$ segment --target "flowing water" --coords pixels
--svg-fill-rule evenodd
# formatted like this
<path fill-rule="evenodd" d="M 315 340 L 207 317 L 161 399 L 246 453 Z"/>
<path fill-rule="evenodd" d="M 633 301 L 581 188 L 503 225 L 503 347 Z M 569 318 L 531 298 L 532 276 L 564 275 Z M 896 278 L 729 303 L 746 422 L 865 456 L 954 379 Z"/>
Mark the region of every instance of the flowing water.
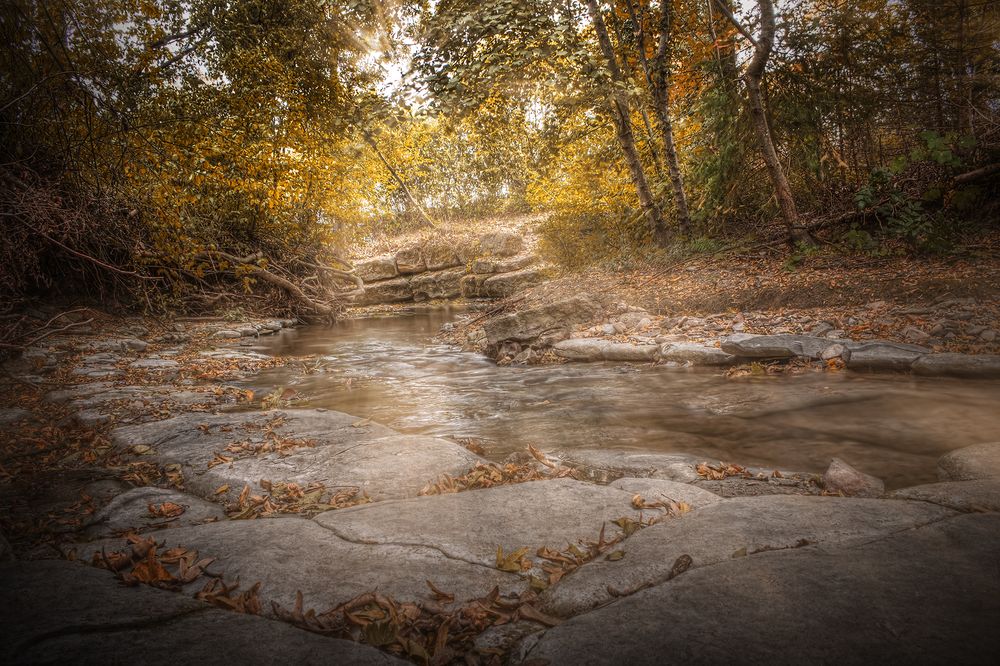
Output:
<path fill-rule="evenodd" d="M 340 321 L 336 326 L 288 330 L 261 340 L 254 349 L 276 355 L 310 356 L 308 362 L 264 371 L 245 384 L 261 394 L 277 389 L 293 389 L 300 400 L 295 406 L 324 407 L 371 419 L 407 433 L 479 440 L 490 458 L 499 459 L 530 444 L 549 452 L 579 447 L 691 453 L 715 460 L 809 472 L 822 472 L 832 456 L 838 456 L 862 470 L 885 479 L 889 488 L 936 481 L 935 460 L 947 451 L 974 443 L 1000 439 L 1000 382 L 935 379 L 841 373 L 811 373 L 795 376 L 727 378 L 719 370 L 592 364 L 500 368 L 482 356 L 432 341 L 432 336 L 457 313 L 444 309 L 411 314 Z"/>

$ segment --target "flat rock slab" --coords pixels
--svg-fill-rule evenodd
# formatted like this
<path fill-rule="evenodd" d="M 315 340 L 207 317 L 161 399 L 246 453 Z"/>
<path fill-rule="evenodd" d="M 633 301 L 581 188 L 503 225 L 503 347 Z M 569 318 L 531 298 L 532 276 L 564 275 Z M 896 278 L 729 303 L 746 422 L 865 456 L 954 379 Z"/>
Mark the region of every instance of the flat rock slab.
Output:
<path fill-rule="evenodd" d="M 741 358 L 753 358 L 772 359 L 791 358 L 795 356 L 818 359 L 827 348 L 843 341 L 832 339 L 801 335 L 761 335 L 738 333 L 723 339 L 721 343 L 722 351 Z"/>
<path fill-rule="evenodd" d="M 223 506 L 176 490 L 151 487 L 142 487 L 130 490 L 115 497 L 95 515 L 92 522 L 87 528 L 87 534 L 92 537 L 109 536 L 131 530 L 140 531 L 158 527 L 177 527 L 200 524 L 227 519 Z M 184 512 L 175 517 L 156 514 L 157 509 L 163 510 L 164 504 L 173 504 L 182 508 Z"/>
<path fill-rule="evenodd" d="M 660 523 L 639 531 L 623 544 L 624 558 L 617 561 L 595 560 L 585 565 L 543 595 L 542 609 L 566 618 L 615 600 L 610 589 L 622 593 L 661 583 L 669 578 L 671 568 L 680 556 L 689 555 L 695 568 L 775 549 L 793 549 L 806 544 L 864 541 L 909 529 L 955 515 L 953 511 L 923 502 L 774 495 L 730 499 Z M 726 594 L 710 595 L 723 604 Z"/>
<path fill-rule="evenodd" d="M 571 450 L 557 452 L 552 456 L 565 465 L 576 468 L 591 478 L 604 482 L 623 477 L 657 478 L 687 483 L 699 480 L 695 465 L 704 460 L 688 454 L 670 454 L 642 453 L 608 449 L 595 449 L 575 448 Z"/>
<path fill-rule="evenodd" d="M 156 461 L 181 466 L 187 488 L 198 495 L 219 499 L 234 498 L 246 483 L 256 489 L 261 480 L 299 484 L 322 483 L 329 489 L 354 486 L 374 500 L 415 496 L 426 484 L 444 474 L 460 476 L 482 459 L 455 443 L 443 439 L 399 434 L 389 428 L 344 413 L 319 409 L 218 414 L 186 414 L 169 420 L 115 429 L 112 436 L 115 444 L 124 447 L 140 445 L 151 447 Z M 265 441 L 284 442 L 283 452 L 243 457 L 225 450 L 227 446 L 244 442 L 255 444 Z M 228 484 L 231 490 L 222 498 L 216 497 L 216 489 Z M 231 462 L 216 464 L 218 454 L 234 458 Z"/>
<path fill-rule="evenodd" d="M 883 663 L 994 663 L 1000 648 L 1000 581 L 996 570 L 1000 538 L 1000 514 L 966 515 L 872 541 L 771 552 L 690 571 L 670 581 L 569 621 L 545 633 L 540 640 L 527 639 L 519 652 L 521 663 L 580 664 L 662 664 L 666 655 L 676 663 L 801 663 L 856 664 Z"/>
<path fill-rule="evenodd" d="M 634 494 L 640 494 L 646 502 L 670 501 L 686 503 L 693 508 L 698 508 L 710 505 L 722 500 L 720 496 L 707 490 L 685 483 L 665 479 L 649 478 L 635 478 L 625 477 L 612 482 L 609 486 Z"/>
<path fill-rule="evenodd" d="M 527 583 L 519 576 L 475 563 L 449 557 L 439 548 L 402 544 L 372 545 L 345 540 L 313 520 L 297 517 L 281 517 L 244 521 L 225 521 L 146 533 L 165 549 L 181 547 L 198 551 L 199 557 L 217 557 L 208 570 L 223 574 L 227 582 L 239 578 L 243 590 L 260 581 L 260 597 L 265 613 L 271 614 L 271 600 L 288 609 L 294 606 L 297 591 L 302 591 L 305 607 L 321 612 L 361 594 L 375 590 L 401 601 L 431 601 L 434 597 L 425 581 L 430 580 L 440 589 L 453 594 L 461 602 L 483 597 L 496 585 L 504 593 L 520 592 Z M 108 552 L 124 549 L 125 539 L 108 539 L 76 546 L 79 557 L 86 561 L 103 548 Z M 189 588 L 192 593 L 206 583 L 197 579 Z"/>
<path fill-rule="evenodd" d="M 633 493 L 565 478 L 499 486 L 493 488 L 354 507 L 317 516 L 316 521 L 346 539 L 362 543 L 417 545 L 436 548 L 450 557 L 495 567 L 498 546 L 508 553 L 522 547 L 529 548 L 529 560 L 542 545 L 559 550 L 582 539 L 596 541 L 603 525 L 607 523 L 607 535 L 615 534 L 617 529 L 611 522 L 625 516 L 636 520 L 640 515 L 630 506 Z"/>
<path fill-rule="evenodd" d="M 40 561 L 0 565 L 0 623 L 5 628 L 0 634 L 0 660 L 4 663 L 49 663 L 124 664 L 137 662 L 168 666 L 203 663 L 278 664 L 296 663 L 313 664 L 341 663 L 383 665 L 404 663 L 368 646 L 309 633 L 280 622 L 221 610 L 189 597 L 144 586 L 124 587 L 108 572 L 77 563 L 62 561 Z"/>
<path fill-rule="evenodd" d="M 955 450 L 941 457 L 937 463 L 939 478 L 943 481 L 959 481 L 996 478 L 1000 478 L 1000 442 L 977 444 Z"/>
<path fill-rule="evenodd" d="M 660 360 L 665 362 L 684 363 L 693 365 L 716 366 L 725 366 L 734 364 L 737 360 L 735 356 L 725 352 L 719 348 L 694 343 L 680 342 L 666 342 L 660 346 Z"/>
<path fill-rule="evenodd" d="M 898 490 L 890 494 L 895 498 L 926 501 L 960 511 L 970 512 L 974 511 L 995 512 L 1000 511 L 1000 479 L 983 479 L 981 480 L 942 482 L 917 486 Z"/>
<path fill-rule="evenodd" d="M 618 343 L 596 338 L 577 338 L 557 342 L 553 347 L 553 351 L 557 356 L 570 360 L 587 362 L 606 361 L 629 362 L 654 362 L 659 356 L 659 348 L 654 345 L 638 345 L 627 343 Z"/>
<path fill-rule="evenodd" d="M 1000 377 L 1000 355 L 978 355 L 951 353 L 927 354 L 913 363 L 912 370 L 915 374 L 927 376 L 951 376 L 969 378 L 995 378 Z"/>

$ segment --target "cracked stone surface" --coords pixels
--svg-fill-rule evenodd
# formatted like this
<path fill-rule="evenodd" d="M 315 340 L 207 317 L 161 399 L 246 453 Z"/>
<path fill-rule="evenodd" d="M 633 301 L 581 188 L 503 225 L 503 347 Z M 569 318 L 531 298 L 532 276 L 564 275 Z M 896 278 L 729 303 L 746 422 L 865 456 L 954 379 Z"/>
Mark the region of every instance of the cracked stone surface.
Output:
<path fill-rule="evenodd" d="M 204 523 L 216 520 L 225 520 L 226 516 L 222 506 L 176 490 L 151 487 L 141 487 L 130 490 L 115 497 L 95 515 L 91 523 L 87 528 L 87 535 L 93 537 L 108 536 L 121 533 L 128 530 L 140 530 L 167 523 L 166 527 L 177 527 Z M 161 505 L 168 502 L 176 504 L 186 509 L 181 515 L 171 520 L 152 515 L 149 509 L 150 505 Z"/>
<path fill-rule="evenodd" d="M 646 502 L 655 502 L 667 500 L 677 502 L 685 502 L 693 508 L 700 508 L 721 501 L 721 497 L 707 490 L 686 483 L 682 483 L 665 479 L 647 478 L 631 478 L 625 477 L 612 482 L 609 486 L 634 494 L 640 494 Z"/>
<path fill-rule="evenodd" d="M 217 499 L 234 499 L 245 484 L 257 489 L 260 480 L 300 484 L 323 483 L 330 489 L 355 486 L 375 500 L 414 496 L 429 482 L 443 474 L 460 475 L 483 460 L 454 442 L 436 438 L 398 434 L 394 430 L 341 412 L 319 409 L 232 413 L 216 415 L 187 414 L 163 421 L 115 429 L 112 436 L 115 444 L 124 447 L 139 445 L 150 446 L 155 451 L 151 458 L 165 464 L 179 464 L 184 475 L 186 487 L 196 494 Z M 242 441 L 257 443 L 268 439 L 268 429 L 281 439 L 293 439 L 300 444 L 277 453 L 238 458 L 229 463 L 209 466 L 218 452 L 226 455 L 225 446 Z M 216 497 L 215 490 L 226 484 L 231 488 L 226 497 Z"/>
<path fill-rule="evenodd" d="M 529 547 L 529 559 L 542 545 L 561 550 L 580 539 L 596 540 L 604 523 L 608 523 L 607 535 L 615 534 L 617 529 L 610 522 L 624 516 L 637 520 L 640 514 L 631 507 L 632 493 L 614 488 L 584 483 L 569 479 L 553 479 L 394 502 L 359 506 L 318 515 L 315 520 L 344 538 L 357 542 L 416 544 L 439 548 L 450 556 L 490 567 L 495 566 L 498 545 L 507 553 L 521 547 Z"/>
<path fill-rule="evenodd" d="M 961 511 L 1000 511 L 1000 479 L 982 479 L 978 480 L 945 482 L 915 486 L 895 491 L 890 495 L 895 498 L 925 501 Z"/>
<path fill-rule="evenodd" d="M 312 634 L 275 621 L 221 610 L 186 596 L 145 586 L 125 587 L 117 584 L 109 572 L 68 561 L 43 561 L 0 565 L 0 623 L 5 628 L 0 634 L 0 661 L 6 663 L 155 664 L 167 665 L 226 662 L 245 664 L 311 664 L 344 663 L 385 666 L 404 663 L 369 647 L 346 641 Z"/>
<path fill-rule="evenodd" d="M 774 551 L 689 571 L 668 582 L 570 620 L 540 636 L 529 637 L 521 646 L 514 663 L 587 664 L 662 664 L 666 654 L 676 663 L 823 663 L 852 664 L 887 663 L 992 663 L 1000 650 L 1000 580 L 997 574 L 1000 527 L 999 514 L 964 515 L 861 543 L 833 543 L 787 551 Z"/>
<path fill-rule="evenodd" d="M 527 585 L 520 576 L 448 556 L 442 550 L 431 547 L 363 544 L 342 538 L 313 520 L 290 516 L 246 521 L 228 521 L 150 532 L 144 535 L 164 544 L 163 549 L 181 546 L 198 551 L 200 557 L 216 557 L 209 571 L 223 574 L 228 582 L 239 578 L 245 588 L 261 581 L 260 598 L 265 613 L 270 614 L 272 601 L 291 609 L 298 591 L 303 593 L 304 607 L 322 612 L 363 593 L 375 590 L 401 601 L 432 601 L 433 596 L 425 581 L 431 580 L 438 588 L 454 594 L 459 602 L 483 597 L 496 585 L 502 593 L 519 592 Z M 125 539 L 108 539 L 76 546 L 80 559 L 87 561 L 104 547 L 108 552 L 125 548 Z M 192 593 L 204 585 L 204 580 L 197 580 L 189 586 Z"/>
<path fill-rule="evenodd" d="M 726 500 L 643 529 L 624 542 L 625 557 L 617 561 L 596 560 L 586 564 L 542 596 L 540 605 L 546 612 L 565 617 L 587 611 L 615 599 L 609 588 L 621 593 L 662 582 L 667 578 L 675 561 L 682 555 L 690 555 L 694 567 L 702 567 L 745 555 L 753 557 L 769 549 L 786 549 L 800 547 L 804 540 L 812 544 L 862 541 L 954 516 L 951 510 L 923 502 L 803 496 L 771 495 Z"/>
<path fill-rule="evenodd" d="M 575 448 L 571 450 L 560 451 L 552 456 L 564 464 L 578 469 L 598 481 L 604 481 L 625 476 L 659 478 L 685 483 L 700 479 L 694 467 L 705 459 L 687 454 L 636 453 L 614 450 L 602 449 Z"/>

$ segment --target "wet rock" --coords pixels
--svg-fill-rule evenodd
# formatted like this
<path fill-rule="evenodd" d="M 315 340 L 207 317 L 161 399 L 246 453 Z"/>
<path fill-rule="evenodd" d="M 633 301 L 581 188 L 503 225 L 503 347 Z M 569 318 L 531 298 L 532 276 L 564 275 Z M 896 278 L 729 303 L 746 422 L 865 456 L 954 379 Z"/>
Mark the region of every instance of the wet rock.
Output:
<path fill-rule="evenodd" d="M 395 258 L 391 256 L 380 256 L 355 264 L 355 274 L 359 277 L 366 283 L 389 279 L 396 277 L 399 273 L 397 269 Z"/>
<path fill-rule="evenodd" d="M 395 279 L 377 282 L 366 285 L 364 294 L 358 297 L 356 303 L 365 305 L 406 301 L 412 299 L 413 295 L 410 279 L 406 278 Z"/>
<path fill-rule="evenodd" d="M 512 364 L 517 365 L 529 365 L 537 362 L 539 355 L 532 349 L 529 348 L 522 351 L 512 358 Z"/>
<path fill-rule="evenodd" d="M 604 359 L 608 361 L 621 362 L 629 362 L 646 363 L 656 361 L 659 357 L 659 347 L 655 345 L 639 345 L 627 343 L 609 343 L 604 347 L 603 352 Z"/>
<path fill-rule="evenodd" d="M 727 499 L 661 522 L 638 532 L 624 543 L 625 558 L 620 561 L 595 560 L 585 565 L 543 595 L 541 607 L 548 612 L 565 617 L 588 611 L 614 599 L 612 590 L 623 592 L 661 583 L 669 578 L 671 569 L 678 558 L 687 554 L 692 560 L 692 568 L 708 567 L 738 557 L 753 557 L 766 552 L 827 543 L 859 543 L 957 515 L 949 509 L 921 502 L 779 495 Z"/>
<path fill-rule="evenodd" d="M 396 253 L 395 258 L 396 267 L 400 274 L 409 274 L 422 272 L 426 270 L 426 266 L 422 252 L 419 246 L 414 245 L 400 250 Z"/>
<path fill-rule="evenodd" d="M 368 543 L 343 537 L 318 522 L 299 517 L 277 517 L 250 521 L 222 521 L 195 526 L 161 530 L 144 534 L 162 544 L 164 550 L 180 546 L 198 551 L 200 557 L 216 557 L 211 570 L 224 573 L 226 581 L 238 579 L 248 587 L 260 581 L 260 597 L 264 613 L 270 616 L 272 600 L 289 610 L 294 607 L 297 592 L 302 591 L 304 609 L 327 610 L 358 595 L 376 590 L 401 602 L 426 602 L 434 599 L 426 581 L 430 580 L 439 588 L 455 595 L 457 601 L 462 602 L 485 596 L 495 585 L 504 593 L 523 590 L 526 584 L 519 575 L 498 570 L 495 565 L 497 543 L 493 544 L 491 560 L 486 564 L 447 556 L 445 548 L 402 540 L 389 543 Z M 86 559 L 103 548 L 109 552 L 124 547 L 126 540 L 118 538 L 77 545 L 79 558 Z M 338 513 L 354 509 L 344 509 L 319 515 L 324 521 Z M 187 589 L 200 590 L 205 581 L 197 581 Z M 480 491 L 445 496 L 454 498 Z M 465 526 L 454 524 L 455 530 Z"/>
<path fill-rule="evenodd" d="M 489 298 L 504 298 L 542 282 L 544 276 L 540 270 L 530 268 L 513 272 L 494 275 L 486 279 L 483 283 L 483 289 Z"/>
<path fill-rule="evenodd" d="M 665 654 L 682 663 L 780 663 L 798 661 L 830 663 L 985 663 L 1000 650 L 1000 635 L 994 629 L 1000 622 L 1000 579 L 996 575 L 996 535 L 1000 530 L 1000 515 L 964 515 L 894 534 L 880 532 L 881 538 L 854 543 L 828 544 L 738 558 L 683 573 L 672 580 L 566 622 L 521 647 L 520 663 L 660 664 Z M 652 557 L 671 565 L 683 548 L 671 548 Z M 568 577 L 556 589 L 579 578 L 592 562 Z M 696 512 L 691 518 L 698 519 L 728 502 Z M 641 531 L 633 540 L 652 532 L 656 527 Z"/>
<path fill-rule="evenodd" d="M 721 497 L 711 492 L 689 484 L 665 479 L 625 477 L 612 482 L 610 486 L 627 492 L 640 495 L 648 503 L 665 501 L 684 502 L 694 509 L 700 508 L 721 501 Z"/>
<path fill-rule="evenodd" d="M 926 376 L 952 376 L 970 378 L 993 378 L 1000 377 L 1000 355 L 976 355 L 952 353 L 926 354 L 912 364 L 912 371 L 916 374 Z"/>
<path fill-rule="evenodd" d="M 437 271 L 458 266 L 462 263 L 459 259 L 453 244 L 445 241 L 429 241 L 423 248 L 424 261 L 428 271 Z"/>
<path fill-rule="evenodd" d="M 273 320 L 263 323 L 261 326 L 262 331 L 267 331 L 276 332 L 282 330 L 283 326 L 283 322 L 279 320 Z"/>
<path fill-rule="evenodd" d="M 702 460 L 692 455 L 681 454 L 635 453 L 619 450 L 576 448 L 569 451 L 560 451 L 554 456 L 565 465 L 578 469 L 590 478 L 602 482 L 624 477 L 656 478 L 688 483 L 700 479 L 694 467 Z"/>
<path fill-rule="evenodd" d="M 251 325 L 246 325 L 235 329 L 240 333 L 241 337 L 256 337 L 259 332 L 255 326 Z"/>
<path fill-rule="evenodd" d="M 830 346 L 821 353 L 820 358 L 825 361 L 841 357 L 843 357 L 847 351 L 846 347 L 843 345 L 838 343 Z"/>
<path fill-rule="evenodd" d="M 223 654 L 225 659 L 246 665 L 346 663 L 385 666 L 404 663 L 370 647 L 346 640 L 330 638 L 297 629 L 289 624 L 219 609 L 187 596 L 145 586 L 123 587 L 110 572 L 75 562 L 53 560 L 0 565 L 0 576 L 5 582 L 0 588 L 0 621 L 5 629 L 0 635 L 0 659 L 5 663 L 38 663 L 121 664 L 134 662 L 140 653 L 142 663 L 160 666 L 217 662 Z"/>
<path fill-rule="evenodd" d="M 968 481 L 952 481 L 921 485 L 894 491 L 889 496 L 894 498 L 926 501 L 963 512 L 1000 512 L 1000 479 L 981 479 Z"/>
<path fill-rule="evenodd" d="M 464 269 L 453 269 L 426 273 L 414 277 L 410 282 L 414 299 L 417 300 L 458 297 L 461 293 L 461 280 L 464 274 Z"/>
<path fill-rule="evenodd" d="M 819 359 L 824 351 L 833 344 L 830 339 L 801 335 L 769 335 L 735 334 L 722 339 L 721 351 L 743 358 L 781 359 L 799 356 L 812 359 Z"/>
<path fill-rule="evenodd" d="M 225 329 L 217 331 L 213 334 L 213 338 L 222 339 L 237 339 L 241 337 L 241 335 L 238 331 L 229 329 Z"/>
<path fill-rule="evenodd" d="M 910 370 L 911 366 L 919 359 L 930 351 L 926 348 L 909 345 L 885 342 L 874 342 L 870 343 L 859 343 L 848 345 L 849 354 L 844 357 L 848 368 L 853 370 L 905 372 Z"/>
<path fill-rule="evenodd" d="M 860 472 L 839 458 L 833 458 L 823 477 L 824 487 L 829 491 L 842 493 L 847 496 L 864 497 L 878 497 L 884 494 L 885 488 L 882 480 L 870 475 Z"/>
<path fill-rule="evenodd" d="M 151 487 L 140 487 L 118 495 L 96 514 L 86 530 L 89 537 L 109 536 L 131 530 L 147 529 L 153 526 L 179 527 L 226 519 L 225 511 L 220 505 L 176 490 Z M 183 513 L 172 519 L 152 514 L 149 507 L 161 507 L 165 503 L 172 503 L 184 508 Z"/>
<path fill-rule="evenodd" d="M 498 545 L 508 552 L 527 546 L 530 559 L 539 548 L 545 546 L 559 550 L 582 539 L 596 539 L 605 523 L 610 536 L 614 528 L 610 522 L 625 516 L 638 520 L 638 513 L 631 505 L 633 494 L 622 490 L 568 479 L 555 479 L 500 486 L 485 489 L 360 506 L 322 514 L 315 521 L 350 542 L 373 544 L 408 544 L 436 549 L 453 559 L 495 567 Z"/>
<path fill-rule="evenodd" d="M 544 334 L 557 331 L 569 332 L 572 326 L 589 321 L 596 317 L 602 308 L 597 299 L 587 296 L 579 295 L 573 297 L 520 310 L 491 319 L 484 324 L 484 330 L 491 345 L 507 340 L 526 342 L 534 340 Z"/>
<path fill-rule="evenodd" d="M 977 444 L 955 450 L 941 457 L 938 461 L 937 466 L 939 478 L 943 481 L 959 481 L 1000 478 L 1000 442 Z"/>
<path fill-rule="evenodd" d="M 553 345 L 553 350 L 556 355 L 573 361 L 592 362 L 604 360 L 622 362 L 650 362 L 655 361 L 659 353 L 658 347 L 654 345 L 636 345 L 628 343 L 615 343 L 600 339 L 590 338 L 578 338 L 560 341 Z"/>
<path fill-rule="evenodd" d="M 161 421 L 115 429 L 112 434 L 113 442 L 120 447 L 150 446 L 154 453 L 150 459 L 166 464 L 180 464 L 187 489 L 203 497 L 214 498 L 216 489 L 226 484 L 230 486 L 229 494 L 216 499 L 233 499 L 246 483 L 256 489 L 261 480 L 301 484 L 322 483 L 329 489 L 340 487 L 356 487 L 374 499 L 415 496 L 426 483 L 444 474 L 461 475 L 482 459 L 455 443 L 441 439 L 412 435 L 401 435 L 386 427 L 343 413 L 326 410 L 302 409 L 213 415 L 192 413 Z M 218 454 L 234 456 L 224 448 L 238 442 L 257 444 L 275 440 L 284 444 L 282 452 L 235 457 L 230 463 L 210 465 Z"/>
<path fill-rule="evenodd" d="M 513 256 L 519 254 L 524 248 L 524 243 L 522 237 L 516 233 L 504 231 L 489 233 L 482 236 L 479 241 L 479 250 L 482 254 L 503 257 Z"/>
<path fill-rule="evenodd" d="M 695 343 L 677 342 L 666 342 L 660 346 L 660 360 L 665 362 L 688 363 L 692 365 L 721 366 L 731 365 L 737 361 L 736 357 L 723 351 L 718 348 Z"/>
<path fill-rule="evenodd" d="M 603 339 L 595 338 L 576 338 L 562 341 L 553 345 L 553 352 L 558 356 L 572 361 L 585 362 L 603 361 L 604 357 L 604 349 L 610 344 Z"/>

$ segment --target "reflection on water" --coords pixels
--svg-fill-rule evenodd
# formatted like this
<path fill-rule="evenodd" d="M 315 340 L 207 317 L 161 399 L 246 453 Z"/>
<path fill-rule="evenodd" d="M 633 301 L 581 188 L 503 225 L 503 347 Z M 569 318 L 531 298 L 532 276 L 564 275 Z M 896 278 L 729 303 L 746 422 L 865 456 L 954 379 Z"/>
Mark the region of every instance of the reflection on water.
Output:
<path fill-rule="evenodd" d="M 502 457 L 531 443 L 546 452 L 580 446 L 695 453 L 713 459 L 821 473 L 832 456 L 840 456 L 860 469 L 885 479 L 890 488 L 936 480 L 934 460 L 951 449 L 996 438 L 1000 423 L 1000 382 L 922 379 L 906 377 L 816 373 L 801 376 L 727 379 L 719 371 L 595 364 L 531 367 L 499 367 L 483 357 L 432 342 L 431 337 L 455 312 L 439 310 L 409 315 L 342 321 L 332 328 L 316 327 L 285 331 L 270 338 L 262 338 L 255 350 L 278 355 L 314 356 L 304 370 L 298 366 L 266 370 L 246 384 L 260 393 L 276 387 L 291 387 L 306 400 L 299 405 L 335 409 L 374 420 L 404 432 L 483 439 L 490 457 Z"/>

